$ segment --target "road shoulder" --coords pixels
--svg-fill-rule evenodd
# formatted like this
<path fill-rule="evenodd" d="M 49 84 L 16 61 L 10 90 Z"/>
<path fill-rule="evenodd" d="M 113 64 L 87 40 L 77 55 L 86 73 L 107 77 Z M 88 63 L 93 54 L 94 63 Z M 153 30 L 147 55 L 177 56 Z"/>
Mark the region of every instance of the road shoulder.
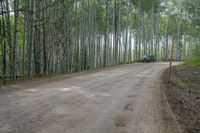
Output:
<path fill-rule="evenodd" d="M 175 118 L 182 126 L 186 131 L 190 132 L 199 133 L 200 131 L 200 99 L 199 101 L 200 93 L 199 87 L 200 79 L 200 67 L 188 66 L 184 66 L 183 65 L 179 66 L 173 67 L 172 72 L 172 79 L 170 85 L 167 81 L 168 70 L 166 70 L 164 74 L 162 76 L 163 89 L 166 96 L 166 98 L 171 108 Z"/>

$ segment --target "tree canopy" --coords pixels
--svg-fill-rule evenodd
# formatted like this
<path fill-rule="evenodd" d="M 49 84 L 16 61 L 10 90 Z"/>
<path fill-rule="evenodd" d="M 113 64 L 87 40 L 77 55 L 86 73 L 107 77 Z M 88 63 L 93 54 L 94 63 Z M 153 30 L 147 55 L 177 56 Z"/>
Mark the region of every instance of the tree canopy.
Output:
<path fill-rule="evenodd" d="M 4 82 L 8 79 L 14 80 L 20 77 L 29 78 L 35 76 L 43 76 L 62 74 L 91 69 L 95 69 L 125 63 L 129 63 L 140 60 L 146 54 L 152 54 L 156 56 L 157 60 L 169 60 L 171 47 L 173 38 L 175 38 L 174 60 L 178 60 L 193 59 L 191 58 L 199 59 L 200 15 L 200 0 L 194 0 L 190 1 L 186 0 L 0 0 L 0 77 Z"/>

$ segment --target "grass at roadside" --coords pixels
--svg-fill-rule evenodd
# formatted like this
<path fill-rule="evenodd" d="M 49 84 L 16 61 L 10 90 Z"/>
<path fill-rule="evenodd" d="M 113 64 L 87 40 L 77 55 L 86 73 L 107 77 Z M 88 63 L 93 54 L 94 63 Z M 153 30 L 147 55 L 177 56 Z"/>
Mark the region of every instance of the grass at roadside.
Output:
<path fill-rule="evenodd" d="M 191 60 L 186 60 L 184 64 L 187 65 L 189 65 L 200 66 L 200 59 L 189 59 Z"/>

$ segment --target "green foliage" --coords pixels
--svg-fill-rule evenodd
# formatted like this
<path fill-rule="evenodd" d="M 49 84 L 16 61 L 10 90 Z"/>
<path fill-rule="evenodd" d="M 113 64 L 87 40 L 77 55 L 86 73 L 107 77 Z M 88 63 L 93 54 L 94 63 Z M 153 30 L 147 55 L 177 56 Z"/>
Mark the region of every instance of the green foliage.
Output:
<path fill-rule="evenodd" d="M 193 57 L 191 59 L 187 59 L 185 63 L 185 64 L 196 65 L 200 66 L 200 43 L 198 43 L 195 48 L 194 50 L 193 48 Z"/>
<path fill-rule="evenodd" d="M 200 60 L 200 44 L 199 42 L 196 46 L 196 48 L 194 50 L 194 56 L 195 58 Z"/>
<path fill-rule="evenodd" d="M 200 59 L 196 59 L 195 58 L 191 59 L 187 59 L 184 64 L 187 65 L 191 65 L 200 66 Z"/>
<path fill-rule="evenodd" d="M 140 8 L 144 11 L 147 12 L 153 9 L 155 13 L 158 12 L 158 8 L 160 5 L 159 4 L 159 0 L 130 0 L 135 6 Z"/>

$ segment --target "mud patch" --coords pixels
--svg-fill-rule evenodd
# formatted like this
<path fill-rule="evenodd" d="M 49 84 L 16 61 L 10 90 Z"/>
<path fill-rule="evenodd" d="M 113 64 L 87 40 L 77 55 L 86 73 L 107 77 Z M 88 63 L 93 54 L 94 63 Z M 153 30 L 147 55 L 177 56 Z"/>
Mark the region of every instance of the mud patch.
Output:
<path fill-rule="evenodd" d="M 131 103 L 129 103 L 125 105 L 124 108 L 125 111 L 131 111 L 132 113 L 133 109 L 133 104 Z"/>
<path fill-rule="evenodd" d="M 131 98 L 133 98 L 137 96 L 135 95 L 129 95 L 126 97 Z"/>
<path fill-rule="evenodd" d="M 128 121 L 127 118 L 123 117 L 120 117 L 116 119 L 115 126 L 118 127 L 126 127 Z"/>
<path fill-rule="evenodd" d="M 142 82 L 138 84 L 136 84 L 137 87 L 141 87 Z"/>

